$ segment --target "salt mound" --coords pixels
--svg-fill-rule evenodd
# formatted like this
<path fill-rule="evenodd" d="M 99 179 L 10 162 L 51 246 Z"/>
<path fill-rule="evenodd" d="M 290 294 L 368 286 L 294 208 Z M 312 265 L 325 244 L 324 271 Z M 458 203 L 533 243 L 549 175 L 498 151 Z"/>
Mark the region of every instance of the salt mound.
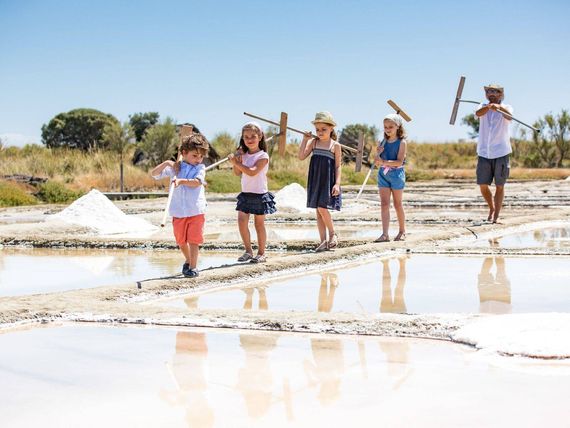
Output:
<path fill-rule="evenodd" d="M 59 220 L 72 224 L 87 227 L 102 235 L 112 234 L 137 233 L 154 231 L 158 228 L 145 220 L 134 216 L 127 215 L 112 203 L 107 197 L 97 190 L 93 189 L 87 194 L 75 201 L 61 212 L 52 216 L 52 219 Z"/>
<path fill-rule="evenodd" d="M 453 336 L 453 340 L 473 345 L 480 349 L 495 353 L 540 358 L 570 358 L 570 314 L 562 313 L 547 313 L 543 314 L 514 314 L 498 316 L 492 316 L 478 320 L 465 326 L 457 331 Z"/>
<path fill-rule="evenodd" d="M 312 210 L 306 207 L 307 197 L 306 191 L 299 183 L 292 183 L 285 186 L 275 194 L 275 200 L 278 210 L 289 209 L 298 212 L 305 213 L 312 212 Z"/>

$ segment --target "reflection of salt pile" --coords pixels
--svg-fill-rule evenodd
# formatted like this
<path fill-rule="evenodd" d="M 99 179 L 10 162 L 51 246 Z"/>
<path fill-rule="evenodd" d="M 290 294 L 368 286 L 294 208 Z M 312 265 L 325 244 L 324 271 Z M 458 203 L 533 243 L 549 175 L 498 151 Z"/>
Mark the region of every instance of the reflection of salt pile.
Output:
<path fill-rule="evenodd" d="M 496 316 L 481 319 L 467 325 L 456 332 L 453 337 L 454 340 L 470 344 L 487 351 L 495 353 L 543 358 L 570 358 L 570 314 L 554 313 L 546 313 L 544 314 L 515 314 Z"/>
<path fill-rule="evenodd" d="M 61 212 L 51 217 L 54 219 L 61 220 L 67 223 L 83 226 L 92 229 L 99 234 L 114 234 L 150 232 L 158 229 L 146 220 L 133 216 L 129 216 L 124 213 L 111 202 L 107 197 L 97 190 L 94 189 L 87 194 L 77 200 Z"/>
<path fill-rule="evenodd" d="M 307 194 L 305 189 L 298 183 L 293 183 L 284 187 L 276 193 L 275 198 L 277 209 L 279 210 L 299 212 L 303 213 L 312 212 L 312 210 L 306 207 L 307 199 Z"/>

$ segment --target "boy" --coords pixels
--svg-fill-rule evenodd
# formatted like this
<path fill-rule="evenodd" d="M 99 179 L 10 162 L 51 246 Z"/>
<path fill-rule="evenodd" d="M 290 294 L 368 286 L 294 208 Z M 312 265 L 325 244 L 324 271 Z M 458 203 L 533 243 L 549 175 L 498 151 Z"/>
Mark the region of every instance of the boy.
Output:
<path fill-rule="evenodd" d="M 178 162 L 168 160 L 158 165 L 151 171 L 151 175 L 157 180 L 168 176 L 173 178 L 174 186 L 169 212 L 173 219 L 173 228 L 175 239 L 185 258 L 182 270 L 184 276 L 192 278 L 198 276 L 197 265 L 199 245 L 203 243 L 203 231 L 205 219 L 204 215 L 206 206 L 204 187 L 205 181 L 205 167 L 202 162 L 208 151 L 209 144 L 203 135 L 194 133 L 189 136 L 183 137 L 179 150 L 182 160 Z"/>
<path fill-rule="evenodd" d="M 489 209 L 488 221 L 497 222 L 504 199 L 504 187 L 510 172 L 509 155 L 512 151 L 510 140 L 510 132 L 509 127 L 513 110 L 511 106 L 502 103 L 504 96 L 504 88 L 496 84 L 492 84 L 484 87 L 486 97 L 489 102 L 485 104 L 480 104 L 475 114 L 480 121 L 478 143 L 477 148 L 478 160 L 476 172 L 477 180 L 481 193 L 488 205 Z M 494 178 L 496 189 L 494 197 L 489 187 L 492 183 Z"/>

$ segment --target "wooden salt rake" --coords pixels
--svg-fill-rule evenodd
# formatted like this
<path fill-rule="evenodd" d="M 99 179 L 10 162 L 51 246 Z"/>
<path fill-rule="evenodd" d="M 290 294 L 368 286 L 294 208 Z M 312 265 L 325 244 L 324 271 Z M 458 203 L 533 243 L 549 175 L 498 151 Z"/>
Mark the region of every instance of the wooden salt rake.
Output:
<path fill-rule="evenodd" d="M 409 122 L 413 119 L 404 111 L 392 100 L 388 100 L 387 103 L 397 112 L 395 113 L 399 115 L 408 122 Z M 362 193 L 365 186 L 369 179 L 373 169 L 374 169 L 374 163 L 369 170 L 365 179 L 357 195 L 356 200 L 357 201 Z"/>
<path fill-rule="evenodd" d="M 357 149 L 340 143 L 339 142 L 340 146 L 356 154 L 356 158 L 355 171 L 358 172 L 361 170 L 362 165 L 364 142 L 364 137 L 359 138 L 358 147 Z M 244 115 L 275 125 L 280 126 L 280 123 L 255 115 L 250 113 L 244 112 Z M 307 132 L 288 126 L 287 127 L 285 122 L 285 128 L 302 135 L 308 135 Z M 314 138 L 318 138 L 313 134 L 309 132 L 309 135 Z M 285 148 L 285 143 L 283 143 L 283 153 Z M 280 154 L 281 152 L 281 144 L 280 146 Z"/>
<path fill-rule="evenodd" d="M 456 120 L 457 115 L 459 106 L 461 102 L 476 104 L 482 104 L 478 101 L 474 101 L 461 99 L 462 94 L 466 78 L 461 75 L 458 87 L 455 100 L 454 102 L 450 119 L 450 125 L 454 125 Z M 517 119 L 511 115 L 507 113 L 502 111 L 497 111 L 505 117 L 515 121 L 527 127 L 535 132 L 540 133 L 540 130 Z"/>

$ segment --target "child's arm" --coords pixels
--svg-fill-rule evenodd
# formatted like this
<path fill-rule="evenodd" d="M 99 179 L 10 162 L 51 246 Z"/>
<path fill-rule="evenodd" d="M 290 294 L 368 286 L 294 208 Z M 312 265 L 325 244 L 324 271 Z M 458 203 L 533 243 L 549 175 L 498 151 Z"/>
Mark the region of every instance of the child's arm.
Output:
<path fill-rule="evenodd" d="M 407 147 L 407 143 L 405 139 L 401 140 L 401 141 L 398 153 L 397 160 L 380 160 L 380 165 L 389 167 L 396 168 L 403 166 L 405 160 Z"/>
<path fill-rule="evenodd" d="M 198 168 L 194 178 L 177 178 L 174 182 L 175 186 L 177 187 L 181 185 L 193 188 L 199 187 L 205 184 L 205 177 L 206 173 L 204 164 L 199 164 L 197 168 Z"/>
<path fill-rule="evenodd" d="M 155 167 L 150 173 L 152 177 L 158 179 L 163 178 L 162 172 L 168 167 L 169 167 L 173 168 L 175 163 L 175 162 L 171 160 L 168 160 L 164 162 Z"/>
<path fill-rule="evenodd" d="M 260 173 L 267 164 L 270 161 L 266 158 L 260 159 L 255 163 L 253 167 L 248 167 L 242 164 L 241 161 L 234 158 L 233 162 L 232 160 L 234 170 L 240 171 L 237 175 L 245 174 L 249 176 L 254 176 Z"/>
<path fill-rule="evenodd" d="M 340 144 L 335 143 L 334 147 L 335 165 L 335 183 L 333 186 L 331 193 L 332 196 L 338 196 L 340 193 L 341 174 L 342 154 L 342 150 Z"/>
<path fill-rule="evenodd" d="M 311 139 L 313 137 L 309 134 L 311 133 L 308 133 L 304 134 L 303 139 L 300 146 L 298 156 L 299 160 L 303 160 L 307 158 L 310 154 L 316 141 L 316 139 Z"/>

